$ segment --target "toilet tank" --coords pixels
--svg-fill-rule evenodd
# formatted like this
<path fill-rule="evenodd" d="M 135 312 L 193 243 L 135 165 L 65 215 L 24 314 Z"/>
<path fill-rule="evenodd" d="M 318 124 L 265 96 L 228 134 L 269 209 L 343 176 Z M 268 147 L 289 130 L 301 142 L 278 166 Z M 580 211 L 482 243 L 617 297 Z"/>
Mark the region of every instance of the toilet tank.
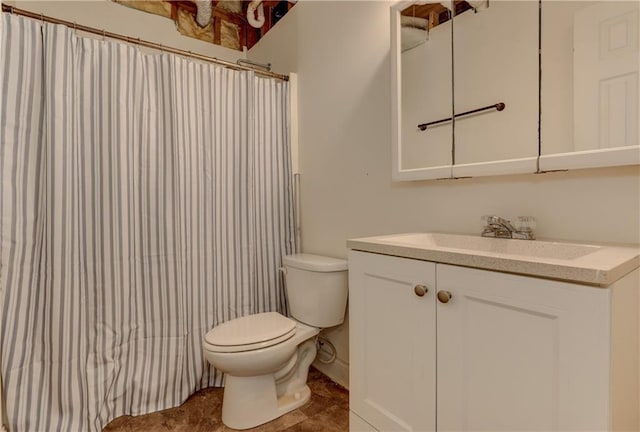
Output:
<path fill-rule="evenodd" d="M 310 326 L 322 328 L 331 327 L 343 323 L 346 309 L 348 292 L 348 284 L 347 261 L 340 259 L 309 254 L 296 254 L 283 257 L 285 271 L 285 284 L 290 312 L 293 318 Z"/>

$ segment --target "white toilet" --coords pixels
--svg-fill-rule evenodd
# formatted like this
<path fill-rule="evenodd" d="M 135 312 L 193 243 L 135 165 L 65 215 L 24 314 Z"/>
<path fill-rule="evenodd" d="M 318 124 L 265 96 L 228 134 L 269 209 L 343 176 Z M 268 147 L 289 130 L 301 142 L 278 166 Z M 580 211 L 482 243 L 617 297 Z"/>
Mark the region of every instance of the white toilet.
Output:
<path fill-rule="evenodd" d="M 310 398 L 310 390 L 306 383 L 309 367 L 316 355 L 316 336 L 322 328 L 336 326 L 344 321 L 348 292 L 347 261 L 338 259 L 308 254 L 298 254 L 283 257 L 286 290 L 292 319 L 275 312 L 261 313 L 227 321 L 208 332 L 203 343 L 204 357 L 216 368 L 225 373 L 225 386 L 222 409 L 222 421 L 227 426 L 236 429 L 248 429 L 270 421 L 305 404 Z"/>

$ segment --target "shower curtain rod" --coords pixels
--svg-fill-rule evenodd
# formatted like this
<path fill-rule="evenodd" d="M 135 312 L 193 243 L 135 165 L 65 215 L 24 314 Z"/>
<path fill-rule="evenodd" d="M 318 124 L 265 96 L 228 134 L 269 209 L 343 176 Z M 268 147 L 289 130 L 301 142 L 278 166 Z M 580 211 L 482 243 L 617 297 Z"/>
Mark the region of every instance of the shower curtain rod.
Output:
<path fill-rule="evenodd" d="M 258 75 L 288 81 L 289 79 L 288 75 L 279 74 L 253 67 L 240 65 L 213 57 L 206 56 L 188 51 L 170 47 L 156 43 L 98 29 L 59 19 L 17 8 L 2 3 L 2 11 L 35 19 L 54 24 L 60 24 L 76 30 L 101 36 L 107 38 L 118 40 L 137 45 L 187 57 L 189 57 L 208 62 L 219 64 L 234 70 L 253 71 Z"/>

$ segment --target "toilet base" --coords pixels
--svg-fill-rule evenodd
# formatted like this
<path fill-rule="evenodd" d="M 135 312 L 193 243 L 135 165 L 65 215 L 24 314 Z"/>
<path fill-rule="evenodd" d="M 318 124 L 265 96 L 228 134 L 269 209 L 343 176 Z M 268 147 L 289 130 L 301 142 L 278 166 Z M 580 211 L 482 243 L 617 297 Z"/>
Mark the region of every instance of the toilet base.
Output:
<path fill-rule="evenodd" d="M 275 381 L 272 374 L 249 377 L 237 377 L 226 374 L 222 409 L 222 421 L 228 427 L 239 430 L 252 428 L 275 419 L 303 405 L 309 401 L 311 393 L 309 388 L 306 384 L 296 391 L 277 397 Z"/>

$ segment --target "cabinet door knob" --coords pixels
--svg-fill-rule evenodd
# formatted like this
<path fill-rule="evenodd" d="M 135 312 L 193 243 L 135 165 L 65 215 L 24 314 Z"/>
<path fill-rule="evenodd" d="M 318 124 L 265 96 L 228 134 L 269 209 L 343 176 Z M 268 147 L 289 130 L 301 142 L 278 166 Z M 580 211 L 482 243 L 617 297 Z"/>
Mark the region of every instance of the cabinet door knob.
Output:
<path fill-rule="evenodd" d="M 417 296 L 421 297 L 425 295 L 428 291 L 428 288 L 424 285 L 419 284 L 414 287 L 414 291 Z"/>
<path fill-rule="evenodd" d="M 447 303 L 451 300 L 452 296 L 452 295 L 449 291 L 445 291 L 444 290 L 437 292 L 437 297 L 440 302 L 443 303 Z"/>

